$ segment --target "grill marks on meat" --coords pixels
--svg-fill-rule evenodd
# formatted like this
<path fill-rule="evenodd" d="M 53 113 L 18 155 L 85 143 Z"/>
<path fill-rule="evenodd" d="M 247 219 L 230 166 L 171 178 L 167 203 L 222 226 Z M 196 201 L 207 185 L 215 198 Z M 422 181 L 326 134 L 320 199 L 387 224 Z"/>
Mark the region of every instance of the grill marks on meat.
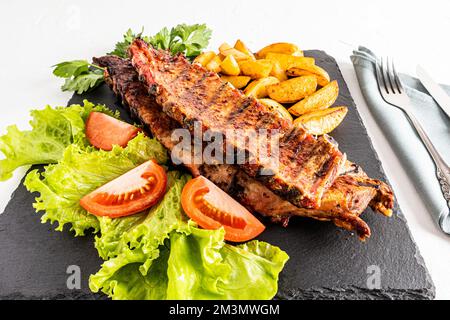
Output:
<path fill-rule="evenodd" d="M 164 113 L 156 102 L 154 98 L 149 95 L 145 86 L 138 80 L 138 75 L 130 61 L 114 56 L 104 56 L 99 58 L 93 58 L 93 61 L 100 66 L 106 67 L 105 79 L 107 83 L 128 109 L 132 117 L 142 123 L 151 134 L 158 139 L 163 146 L 170 150 L 175 146 L 175 142 L 171 138 L 172 131 L 179 128 L 179 124 Z M 193 175 L 200 175 L 197 165 L 189 165 L 191 157 L 188 153 L 185 161 L 182 154 L 180 161 L 186 165 Z"/>
<path fill-rule="evenodd" d="M 128 109 L 133 117 L 139 119 L 142 123 L 151 124 L 150 130 L 158 139 L 163 145 L 169 149 L 173 148 L 174 144 L 171 140 L 171 132 L 180 126 L 169 118 L 162 112 L 154 99 L 149 96 L 145 87 L 139 82 L 138 75 L 131 64 L 124 60 L 114 56 L 105 56 L 100 58 L 94 58 L 93 61 L 98 65 L 107 67 L 107 73 L 105 77 L 106 81 L 117 95 L 121 98 L 122 102 L 127 104 Z"/>
<path fill-rule="evenodd" d="M 280 222 L 286 225 L 290 216 L 303 216 L 325 221 L 332 221 L 337 225 L 351 231 L 356 231 L 360 238 L 364 239 L 370 235 L 370 230 L 367 225 L 359 216 L 369 204 L 381 211 L 390 212 L 393 197 L 389 187 L 380 181 L 368 179 L 360 167 L 347 161 L 340 174 L 331 187 L 325 193 L 318 209 L 299 208 L 284 200 L 267 188 L 260 182 L 254 179 L 234 165 L 213 165 L 187 166 L 194 176 L 202 174 L 249 209 L 269 217 L 274 221 Z M 140 121 L 167 149 L 172 149 L 174 144 L 171 140 L 171 132 L 180 126 L 179 124 L 164 113 L 153 97 L 147 94 L 147 89 L 143 83 L 139 82 L 137 73 L 128 60 L 113 56 L 106 56 L 99 58 L 94 58 L 95 63 L 107 68 L 106 81 L 134 117 Z M 377 199 L 391 200 L 391 206 L 386 206 Z"/>
<path fill-rule="evenodd" d="M 223 134 L 227 142 L 246 154 L 254 161 L 240 166 L 248 175 L 259 180 L 274 192 L 300 207 L 317 208 L 324 192 L 334 180 L 345 158 L 335 145 L 323 137 L 316 139 L 301 128 L 293 128 L 289 122 L 251 97 L 247 97 L 240 91 L 229 86 L 220 80 L 217 74 L 209 72 L 199 65 L 192 65 L 182 55 L 172 56 L 167 52 L 149 48 L 144 41 L 137 39 L 130 47 L 129 52 L 134 66 L 149 89 L 150 93 L 155 95 L 164 112 L 184 127 L 193 130 L 193 122 L 200 121 L 204 129 Z M 248 141 L 249 137 L 245 132 L 254 132 L 255 128 L 265 130 L 279 139 L 280 146 L 279 161 L 262 159 L 249 148 Z M 227 130 L 243 130 L 244 139 L 227 139 Z M 257 146 L 270 150 L 270 146 L 262 138 L 256 142 Z M 274 174 L 269 176 L 264 176 L 259 173 L 262 168 Z"/>

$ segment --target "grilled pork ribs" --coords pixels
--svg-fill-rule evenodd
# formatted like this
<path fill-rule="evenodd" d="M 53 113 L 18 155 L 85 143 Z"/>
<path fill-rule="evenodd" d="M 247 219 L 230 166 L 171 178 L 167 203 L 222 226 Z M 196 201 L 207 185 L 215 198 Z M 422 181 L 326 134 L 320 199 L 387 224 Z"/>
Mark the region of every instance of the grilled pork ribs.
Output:
<path fill-rule="evenodd" d="M 136 39 L 128 50 L 134 67 L 164 112 L 186 129 L 194 131 L 194 123 L 201 123 L 204 131 L 208 130 L 223 135 L 227 145 L 233 145 L 238 151 L 249 155 L 254 161 L 239 165 L 248 175 L 260 181 L 275 193 L 299 207 L 318 208 L 323 194 L 332 184 L 345 162 L 345 157 L 333 142 L 325 136 L 316 138 L 300 127 L 293 127 L 290 122 L 252 97 L 245 96 L 242 91 L 233 88 L 221 80 L 217 74 L 209 71 L 197 64 L 192 64 L 182 55 L 173 56 L 168 52 L 154 49 L 141 39 Z M 261 158 L 259 153 L 251 149 L 249 141 L 255 130 L 265 130 L 279 142 L 279 154 L 275 161 L 268 161 L 267 157 Z M 271 149 L 264 137 L 256 142 L 258 149 Z M 227 132 L 240 131 L 243 136 L 236 140 L 228 139 Z M 263 170 L 272 174 L 268 175 L 259 174 Z"/>
<path fill-rule="evenodd" d="M 390 214 L 393 202 L 393 197 L 390 188 L 381 181 L 369 179 L 359 167 L 347 161 L 341 169 L 340 174 L 331 186 L 323 195 L 318 209 L 300 208 L 285 200 L 270 190 L 261 182 L 248 175 L 244 170 L 236 165 L 193 165 L 188 161 L 181 160 L 194 176 L 201 174 L 208 178 L 249 209 L 253 211 L 286 224 L 290 216 L 302 216 L 327 221 L 332 221 L 337 225 L 346 229 L 356 231 L 360 238 L 364 239 L 370 236 L 370 227 L 358 216 L 370 205 L 386 215 Z M 153 136 L 159 140 L 170 151 L 175 145 L 170 136 L 174 130 L 180 127 L 179 123 L 165 114 L 153 95 L 148 95 L 148 88 L 139 80 L 139 76 L 129 60 L 113 56 L 107 56 L 93 59 L 97 64 L 106 68 L 106 81 L 135 118 L 139 120 Z"/>

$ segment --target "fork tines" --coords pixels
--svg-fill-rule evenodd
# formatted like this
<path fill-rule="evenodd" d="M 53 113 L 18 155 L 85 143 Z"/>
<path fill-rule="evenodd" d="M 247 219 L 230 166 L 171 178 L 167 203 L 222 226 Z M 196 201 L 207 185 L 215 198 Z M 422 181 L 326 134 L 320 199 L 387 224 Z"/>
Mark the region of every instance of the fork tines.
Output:
<path fill-rule="evenodd" d="M 404 90 L 395 67 L 394 63 L 392 58 L 386 57 L 385 59 L 381 58 L 377 61 L 376 66 L 376 71 L 379 84 L 380 90 L 384 90 L 388 94 L 402 94 Z"/>

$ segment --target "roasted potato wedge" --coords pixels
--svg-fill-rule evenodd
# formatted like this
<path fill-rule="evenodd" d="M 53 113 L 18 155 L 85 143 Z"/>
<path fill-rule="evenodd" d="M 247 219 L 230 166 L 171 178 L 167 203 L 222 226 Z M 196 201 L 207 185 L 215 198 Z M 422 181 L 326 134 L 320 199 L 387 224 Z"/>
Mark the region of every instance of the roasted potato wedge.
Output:
<path fill-rule="evenodd" d="M 336 79 L 322 88 L 293 105 L 289 110 L 290 113 L 297 116 L 316 110 L 320 110 L 325 109 L 331 106 L 336 100 L 338 96 L 339 92 L 339 88 Z"/>
<path fill-rule="evenodd" d="M 297 68 L 291 68 L 286 71 L 286 74 L 292 77 L 295 76 L 299 76 L 314 75 L 317 79 L 318 85 L 322 87 L 323 87 L 329 83 L 329 79 L 319 75 L 312 73 L 312 72 Z"/>
<path fill-rule="evenodd" d="M 280 116 L 291 122 L 293 121 L 292 115 L 288 112 L 284 106 L 274 100 L 270 99 L 258 99 L 258 101 L 267 107 L 271 110 L 278 113 Z"/>
<path fill-rule="evenodd" d="M 270 98 L 280 103 L 294 103 L 315 92 L 317 87 L 317 81 L 316 77 L 312 76 L 304 76 L 290 79 L 276 84 L 271 85 L 267 87 L 267 92 Z"/>
<path fill-rule="evenodd" d="M 316 75 L 318 82 L 319 86 L 324 86 L 330 82 L 330 78 L 327 72 L 322 68 L 316 65 L 311 65 L 303 64 L 305 65 L 301 66 L 300 65 L 287 69 L 286 73 L 290 76 L 303 76 L 308 74 L 312 74 Z"/>
<path fill-rule="evenodd" d="M 278 62 L 281 68 L 285 71 L 290 68 L 297 67 L 302 67 L 306 65 L 314 65 L 315 61 L 314 58 L 310 57 L 294 56 L 286 54 L 280 53 L 269 52 L 266 56 L 266 60 L 272 61 L 274 62 Z"/>
<path fill-rule="evenodd" d="M 335 129 L 344 119 L 348 111 L 347 107 L 339 107 L 335 107 L 322 110 L 314 111 L 301 116 L 294 120 L 294 126 L 303 126 L 310 133 L 314 135 L 321 135 L 329 133 Z"/>
<path fill-rule="evenodd" d="M 219 51 L 222 56 L 225 57 L 229 55 L 233 55 L 236 60 L 239 61 L 250 60 L 251 58 L 250 56 L 232 47 L 228 44 L 227 43 L 223 43 L 219 48 Z"/>
<path fill-rule="evenodd" d="M 270 61 L 262 59 L 263 60 L 249 60 L 241 62 L 239 66 L 240 66 L 241 72 L 245 75 L 249 76 L 253 79 L 258 79 L 268 77 L 272 69 L 273 65 Z"/>
<path fill-rule="evenodd" d="M 255 60 L 255 57 L 253 53 L 248 48 L 245 44 L 244 42 L 239 39 L 235 42 L 234 48 L 237 50 L 247 55 L 253 60 Z"/>
<path fill-rule="evenodd" d="M 225 42 L 223 43 L 219 46 L 219 52 L 225 51 L 226 50 L 234 48 L 227 43 Z"/>
<path fill-rule="evenodd" d="M 221 67 L 220 66 L 222 62 L 220 57 L 217 55 L 213 58 L 212 58 L 210 62 L 206 65 L 206 69 L 212 72 L 214 72 L 218 73 L 221 71 Z"/>
<path fill-rule="evenodd" d="M 267 86 L 274 84 L 279 83 L 278 79 L 274 77 L 267 77 L 252 81 L 245 89 L 244 91 L 245 95 L 250 96 L 252 96 L 259 99 L 267 96 L 267 89 L 266 91 Z"/>
<path fill-rule="evenodd" d="M 283 70 L 278 62 L 274 61 L 273 60 L 272 65 L 273 65 L 270 75 L 277 78 L 281 81 L 285 81 L 288 80 L 287 74 L 286 74 L 285 70 Z"/>
<path fill-rule="evenodd" d="M 280 53 L 290 55 L 296 54 L 298 56 L 299 54 L 303 55 L 301 51 L 296 45 L 291 43 L 280 42 L 278 43 L 274 43 L 267 46 L 263 48 L 257 52 L 257 57 L 258 59 L 262 59 L 266 58 L 267 54 L 270 53 Z"/>
<path fill-rule="evenodd" d="M 250 82 L 251 78 L 247 76 L 226 76 L 224 75 L 220 78 L 224 81 L 228 82 L 238 89 L 244 88 Z"/>
<path fill-rule="evenodd" d="M 225 57 L 229 55 L 233 55 L 236 60 L 239 61 L 251 60 L 251 58 L 247 55 L 233 48 L 219 52 Z"/>
<path fill-rule="evenodd" d="M 221 72 L 227 75 L 236 76 L 240 74 L 240 68 L 238 63 L 232 54 L 225 57 L 225 59 L 220 63 Z"/>
<path fill-rule="evenodd" d="M 217 55 L 212 51 L 208 51 L 202 53 L 195 58 L 193 62 L 201 65 L 204 67 Z"/>

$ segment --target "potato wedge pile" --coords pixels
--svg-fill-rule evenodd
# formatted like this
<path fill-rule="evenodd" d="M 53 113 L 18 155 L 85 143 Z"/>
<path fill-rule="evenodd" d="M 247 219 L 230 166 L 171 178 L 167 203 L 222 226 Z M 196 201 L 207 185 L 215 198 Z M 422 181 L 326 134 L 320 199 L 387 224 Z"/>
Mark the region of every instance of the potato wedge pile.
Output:
<path fill-rule="evenodd" d="M 281 42 L 269 45 L 261 49 L 255 55 L 241 40 L 237 40 L 233 47 L 225 42 L 219 48 L 217 53 L 213 51 L 204 52 L 195 58 L 194 63 L 198 63 L 210 71 L 218 73 L 222 79 L 238 89 L 242 89 L 245 95 L 254 97 L 266 106 L 297 126 L 304 126 L 311 134 L 318 135 L 327 134 L 336 128 L 344 119 L 348 111 L 347 107 L 340 106 L 336 107 L 331 107 L 335 102 L 339 94 L 338 82 L 331 79 L 327 72 L 315 64 L 314 58 L 304 56 L 302 51 L 294 44 Z"/>

